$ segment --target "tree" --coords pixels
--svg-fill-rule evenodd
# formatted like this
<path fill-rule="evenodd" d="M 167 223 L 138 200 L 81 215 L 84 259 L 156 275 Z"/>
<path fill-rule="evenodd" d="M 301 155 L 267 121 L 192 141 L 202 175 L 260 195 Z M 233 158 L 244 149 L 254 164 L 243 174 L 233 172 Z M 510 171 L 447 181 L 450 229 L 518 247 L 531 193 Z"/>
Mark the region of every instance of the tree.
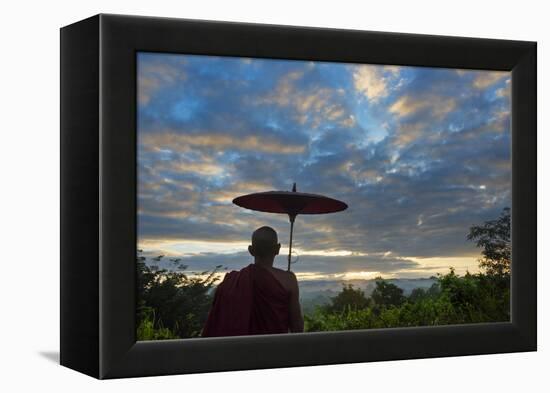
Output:
<path fill-rule="evenodd" d="M 490 275 L 510 275 L 511 248 L 510 239 L 510 208 L 504 208 L 497 219 L 486 221 L 483 225 L 471 227 L 467 239 L 476 242 L 477 247 L 484 248 L 481 252 L 483 257 L 479 261 L 479 266 L 483 269 Z"/>
<path fill-rule="evenodd" d="M 415 302 L 426 298 L 427 297 L 427 293 L 425 289 L 421 288 L 414 288 L 408 298 L 409 301 L 411 302 Z"/>
<path fill-rule="evenodd" d="M 328 311 L 333 312 L 339 312 L 343 311 L 347 309 L 354 309 L 354 310 L 366 308 L 369 304 L 369 300 L 365 297 L 364 292 L 359 289 L 355 289 L 352 284 L 344 284 L 341 292 L 336 296 L 331 299 L 331 304 L 327 308 Z"/>
<path fill-rule="evenodd" d="M 211 271 L 206 271 L 195 277 L 190 277 L 181 271 L 187 266 L 180 266 L 177 271 L 169 271 L 152 265 L 148 267 L 146 260 L 138 249 L 137 267 L 138 297 L 137 320 L 137 328 L 138 340 L 172 338 L 198 337 L 207 317 L 212 300 L 211 292 L 217 280 L 216 274 L 222 266 L 218 265 Z M 163 256 L 150 258 L 150 262 L 159 262 Z"/>
<path fill-rule="evenodd" d="M 433 283 L 427 291 L 427 293 L 428 297 L 432 298 L 436 298 L 440 295 L 441 289 L 438 280 L 438 282 Z"/>
<path fill-rule="evenodd" d="M 383 306 L 391 306 L 389 305 L 397 306 L 401 305 L 405 300 L 405 298 L 403 294 L 403 290 L 394 284 L 380 278 L 376 279 L 376 288 L 372 291 L 371 297 L 376 305 Z"/>

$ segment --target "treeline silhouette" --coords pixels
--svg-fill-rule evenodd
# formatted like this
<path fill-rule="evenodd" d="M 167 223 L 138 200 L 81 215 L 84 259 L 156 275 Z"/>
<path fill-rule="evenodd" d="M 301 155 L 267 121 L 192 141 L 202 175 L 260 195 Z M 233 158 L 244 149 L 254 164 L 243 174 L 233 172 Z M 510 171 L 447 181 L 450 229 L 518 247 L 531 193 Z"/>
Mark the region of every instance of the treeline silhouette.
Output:
<path fill-rule="evenodd" d="M 362 290 L 351 285 L 343 285 L 342 291 L 326 305 L 316 307 L 314 311 L 305 315 L 305 331 L 329 331 L 397 327 L 423 326 L 510 321 L 510 209 L 505 207 L 498 218 L 470 228 L 467 239 L 475 242 L 481 249 L 481 257 L 479 261 L 480 273 L 458 276 L 452 267 L 448 273 L 438 275 L 434 284 L 428 289 L 416 288 L 406 297 L 401 288 L 381 278 L 376 278 L 376 286 L 370 296 L 366 296 Z M 137 340 L 154 340 L 199 337 L 207 316 L 213 296 L 213 290 L 218 279 L 216 273 L 222 269 L 221 265 L 210 271 L 203 272 L 198 276 L 189 277 L 185 272 L 187 266 L 181 264 L 179 259 L 170 260 L 175 266 L 174 270 L 160 269 L 154 264 L 148 263 L 138 249 L 138 285 Z M 164 256 L 154 257 L 151 262 L 160 261 Z"/>

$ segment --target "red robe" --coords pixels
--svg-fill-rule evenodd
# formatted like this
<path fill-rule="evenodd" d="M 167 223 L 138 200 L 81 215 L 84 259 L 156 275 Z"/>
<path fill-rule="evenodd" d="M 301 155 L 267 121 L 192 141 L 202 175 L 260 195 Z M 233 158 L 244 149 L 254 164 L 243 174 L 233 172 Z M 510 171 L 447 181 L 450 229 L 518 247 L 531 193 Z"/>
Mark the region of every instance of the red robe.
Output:
<path fill-rule="evenodd" d="M 251 264 L 239 271 L 232 271 L 225 276 L 223 281 L 217 287 L 212 305 L 205 325 L 202 332 L 203 337 L 288 333 L 289 329 L 289 308 L 290 294 L 274 276 L 270 271 L 255 264 Z"/>

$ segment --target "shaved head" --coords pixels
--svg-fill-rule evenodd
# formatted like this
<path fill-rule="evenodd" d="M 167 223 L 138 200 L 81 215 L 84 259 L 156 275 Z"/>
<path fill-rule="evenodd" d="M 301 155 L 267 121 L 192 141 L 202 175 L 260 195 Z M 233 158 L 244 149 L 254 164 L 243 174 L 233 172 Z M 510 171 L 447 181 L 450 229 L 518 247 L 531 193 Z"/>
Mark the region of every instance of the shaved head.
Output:
<path fill-rule="evenodd" d="M 254 231 L 252 235 L 252 244 L 250 248 L 250 253 L 256 257 L 268 257 L 277 255 L 279 251 L 280 246 L 278 243 L 278 239 L 277 232 L 272 228 L 267 226 L 263 226 Z"/>

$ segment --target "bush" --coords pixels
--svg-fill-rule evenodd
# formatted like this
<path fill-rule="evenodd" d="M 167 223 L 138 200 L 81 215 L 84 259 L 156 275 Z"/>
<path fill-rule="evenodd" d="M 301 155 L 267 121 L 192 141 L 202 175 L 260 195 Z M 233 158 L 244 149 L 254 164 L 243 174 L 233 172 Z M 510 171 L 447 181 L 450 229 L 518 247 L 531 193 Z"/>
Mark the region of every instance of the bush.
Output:
<path fill-rule="evenodd" d="M 152 340 L 177 339 L 179 337 L 169 329 L 161 326 L 155 327 L 154 309 L 148 308 L 146 314 L 141 319 L 137 328 L 137 341 Z M 144 312 L 143 308 L 141 312 Z"/>

